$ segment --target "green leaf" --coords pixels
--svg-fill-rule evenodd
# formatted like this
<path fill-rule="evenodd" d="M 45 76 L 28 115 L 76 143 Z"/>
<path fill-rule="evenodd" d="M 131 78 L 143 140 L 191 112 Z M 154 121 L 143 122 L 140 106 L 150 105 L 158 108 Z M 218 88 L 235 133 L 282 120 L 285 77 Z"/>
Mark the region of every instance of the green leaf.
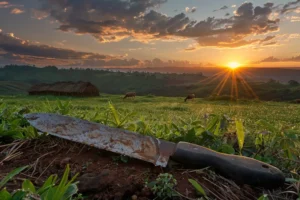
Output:
<path fill-rule="evenodd" d="M 11 200 L 12 198 L 11 194 L 5 189 L 2 189 L 0 192 L 0 199 L 3 200 Z"/>
<path fill-rule="evenodd" d="M 41 195 L 47 190 L 51 187 L 53 187 L 56 181 L 57 177 L 57 175 L 51 175 L 44 183 L 42 187 L 38 189 L 37 193 L 40 195 Z"/>
<path fill-rule="evenodd" d="M 269 200 L 269 199 L 267 194 L 263 194 L 262 196 L 257 199 L 259 200 Z"/>
<path fill-rule="evenodd" d="M 108 105 L 111 112 L 114 118 L 115 122 L 115 123 L 118 127 L 120 125 L 120 121 L 119 116 L 115 108 L 111 102 L 108 102 Z"/>
<path fill-rule="evenodd" d="M 206 193 L 202 186 L 196 181 L 192 179 L 188 179 L 188 180 L 199 193 L 205 197 L 207 197 Z"/>
<path fill-rule="evenodd" d="M 241 121 L 237 120 L 235 121 L 236 123 L 236 127 L 237 135 L 238 143 L 240 151 L 242 150 L 244 143 L 245 136 L 243 124 Z"/>
<path fill-rule="evenodd" d="M 27 195 L 27 192 L 21 190 L 17 191 L 17 192 L 13 194 L 12 200 L 24 200 L 26 195 Z"/>
<path fill-rule="evenodd" d="M 128 121 L 129 117 L 131 117 L 136 114 L 133 112 L 132 113 L 128 113 L 121 121 L 119 125 L 119 127 L 122 126 Z"/>
<path fill-rule="evenodd" d="M 217 124 L 216 128 L 214 132 L 214 135 L 218 136 L 220 132 L 221 121 L 220 120 Z"/>
<path fill-rule="evenodd" d="M 63 196 L 63 199 L 68 199 L 70 198 L 78 192 L 78 189 L 76 184 L 74 182 L 72 185 L 71 183 L 65 192 Z"/>
<path fill-rule="evenodd" d="M 223 144 L 220 148 L 219 151 L 223 153 L 231 154 L 235 154 L 235 151 L 233 147 L 227 144 Z"/>
<path fill-rule="evenodd" d="M 209 123 L 206 128 L 206 130 L 208 130 L 210 132 L 214 132 L 215 127 L 217 124 L 219 120 L 219 116 L 214 116 L 214 118 L 213 119 L 209 121 Z"/>
<path fill-rule="evenodd" d="M 0 189 L 10 180 L 15 176 L 21 172 L 29 166 L 24 166 L 22 167 L 17 168 L 12 171 L 6 176 L 1 180 L 0 185 Z"/>
<path fill-rule="evenodd" d="M 294 183 L 300 183 L 300 180 L 299 180 L 292 178 L 287 178 L 286 177 L 285 182 Z"/>
<path fill-rule="evenodd" d="M 30 180 L 26 179 L 25 179 L 22 184 L 22 189 L 26 190 L 24 191 L 30 191 L 28 192 L 35 193 L 36 192 L 35 188 L 33 184 Z"/>

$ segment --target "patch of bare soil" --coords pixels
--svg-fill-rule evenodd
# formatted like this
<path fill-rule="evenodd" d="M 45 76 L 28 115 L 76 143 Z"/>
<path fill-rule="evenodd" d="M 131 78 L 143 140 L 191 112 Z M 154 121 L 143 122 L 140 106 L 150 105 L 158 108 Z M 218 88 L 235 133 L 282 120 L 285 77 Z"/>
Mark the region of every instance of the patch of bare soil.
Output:
<path fill-rule="evenodd" d="M 89 199 L 98 200 L 104 200 L 131 199 L 134 195 L 138 200 L 154 199 L 155 197 L 148 188 L 145 187 L 145 181 L 150 181 L 155 180 L 160 173 L 170 173 L 175 177 L 178 183 L 176 189 L 181 195 L 176 199 L 195 199 L 199 196 L 193 187 L 187 180 L 191 178 L 199 182 L 210 198 L 220 200 L 248 200 L 256 199 L 262 194 L 262 190 L 245 186 L 238 186 L 233 182 L 215 174 L 207 170 L 191 170 L 176 168 L 164 168 L 156 167 L 151 164 L 138 160 L 130 158 L 126 163 L 121 161 L 119 155 L 80 144 L 49 136 L 41 139 L 22 142 L 17 142 L 7 145 L 0 146 L 0 179 L 4 177 L 7 173 L 16 168 L 30 164 L 30 168 L 19 175 L 12 181 L 8 183 L 7 188 L 9 191 L 19 188 L 24 178 L 30 179 L 35 185 L 39 186 L 52 174 L 57 174 L 61 177 L 68 163 L 71 169 L 71 177 L 79 172 L 79 192 Z M 263 191 L 272 195 L 271 191 Z M 277 199 L 275 195 L 273 199 Z"/>

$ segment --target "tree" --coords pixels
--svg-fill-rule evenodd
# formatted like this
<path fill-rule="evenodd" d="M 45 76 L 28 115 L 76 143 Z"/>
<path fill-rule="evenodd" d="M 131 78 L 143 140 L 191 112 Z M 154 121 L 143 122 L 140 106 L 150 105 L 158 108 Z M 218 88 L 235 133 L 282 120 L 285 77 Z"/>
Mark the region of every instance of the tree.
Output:
<path fill-rule="evenodd" d="M 287 83 L 289 83 L 289 85 L 295 87 L 293 86 L 298 86 L 299 84 L 300 83 L 294 80 L 291 80 Z"/>

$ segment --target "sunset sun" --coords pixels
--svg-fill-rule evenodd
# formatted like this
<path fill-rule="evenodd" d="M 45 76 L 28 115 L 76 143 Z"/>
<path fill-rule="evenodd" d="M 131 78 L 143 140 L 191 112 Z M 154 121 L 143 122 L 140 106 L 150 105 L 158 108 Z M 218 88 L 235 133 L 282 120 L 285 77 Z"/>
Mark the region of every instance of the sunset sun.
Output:
<path fill-rule="evenodd" d="M 229 62 L 227 66 L 231 69 L 235 69 L 240 67 L 242 65 L 240 63 L 236 62 L 230 62 L 230 64 Z"/>

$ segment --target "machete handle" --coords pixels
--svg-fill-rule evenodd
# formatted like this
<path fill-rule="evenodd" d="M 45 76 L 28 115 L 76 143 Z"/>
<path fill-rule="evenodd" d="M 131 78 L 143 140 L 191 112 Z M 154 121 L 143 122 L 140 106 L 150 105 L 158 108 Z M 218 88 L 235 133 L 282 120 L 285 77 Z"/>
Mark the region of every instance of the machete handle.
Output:
<path fill-rule="evenodd" d="M 189 167 L 200 168 L 209 167 L 213 168 L 216 172 L 225 177 L 233 180 L 239 184 L 245 184 L 267 188 L 274 188 L 282 186 L 285 182 L 285 178 L 282 172 L 277 168 L 273 166 L 257 160 L 248 157 L 226 154 L 217 152 L 201 146 L 189 143 L 183 142 L 179 142 L 176 148 L 174 153 L 171 157 L 171 159 L 183 165 L 189 165 Z"/>

